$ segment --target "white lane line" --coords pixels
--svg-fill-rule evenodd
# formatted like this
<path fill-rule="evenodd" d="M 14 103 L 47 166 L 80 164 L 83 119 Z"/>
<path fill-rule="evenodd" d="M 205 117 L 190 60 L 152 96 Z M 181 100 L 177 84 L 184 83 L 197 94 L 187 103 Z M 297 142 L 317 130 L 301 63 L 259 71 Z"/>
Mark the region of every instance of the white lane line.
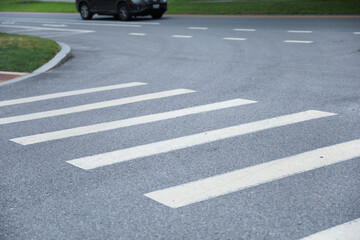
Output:
<path fill-rule="evenodd" d="M 56 28 L 38 27 L 23 26 L 5 25 L 1 25 L 1 27 L 18 28 L 30 29 L 39 30 L 57 31 L 73 32 L 86 33 L 91 33 L 95 32 L 94 30 L 90 30 L 72 29 Z"/>
<path fill-rule="evenodd" d="M 176 89 L 174 90 L 166 91 L 136 96 L 107 101 L 100 102 L 96 103 L 81 105 L 73 107 L 54 110 L 34 113 L 30 114 L 16 116 L 4 118 L 0 118 L 0 125 L 3 124 L 13 123 L 25 121 L 45 118 L 69 114 L 104 108 L 122 105 L 143 101 L 157 99 L 190 93 L 192 93 L 196 91 L 185 89 Z"/>
<path fill-rule="evenodd" d="M 129 33 L 129 35 L 134 36 L 144 36 L 147 34 L 145 33 Z"/>
<path fill-rule="evenodd" d="M 35 34 L 39 36 L 39 37 L 46 38 L 53 38 L 58 37 L 71 36 L 80 34 L 82 33 L 72 32 L 74 33 L 70 33 L 54 34 L 55 33 L 51 34 L 38 35 L 38 33 L 33 33 Z"/>
<path fill-rule="evenodd" d="M 308 44 L 313 43 L 313 41 L 309 41 L 295 40 L 286 40 L 283 42 L 288 43 L 299 43 Z"/>
<path fill-rule="evenodd" d="M 106 153 L 81 158 L 68 161 L 67 162 L 77 167 L 88 170 L 113 164 L 150 156 L 191 147 L 203 144 L 238 136 L 263 130 L 287 125 L 324 117 L 336 115 L 337 114 L 311 110 L 303 112 L 287 115 L 255 122 L 234 126 L 216 130 L 201 133 L 172 139 L 124 149 Z"/>
<path fill-rule="evenodd" d="M 144 24 L 153 25 L 159 25 L 159 23 L 139 23 L 141 22 L 135 23 L 128 23 L 124 24 L 110 23 L 105 24 L 103 23 L 93 23 L 75 22 L 69 22 L 69 20 L 65 21 L 67 22 L 61 21 L 62 22 L 52 21 L 35 21 L 30 19 L 28 20 L 19 20 L 16 22 L 22 22 L 29 23 L 27 22 L 35 23 L 54 24 L 58 24 L 77 25 L 96 26 L 100 26 L 119 27 L 141 27 L 141 25 L 146 25 Z M 14 23 L 10 23 L 8 24 L 12 24 Z"/>
<path fill-rule="evenodd" d="M 20 30 L 16 30 L 8 31 L 5 33 L 20 33 L 35 32 L 39 30 L 36 29 L 22 29 Z"/>
<path fill-rule="evenodd" d="M 181 207 L 213 198 L 270 182 L 290 176 L 323 167 L 355 158 L 360 157 L 360 140 L 356 140 L 321 148 L 292 156 L 241 169 L 223 174 L 176 186 L 148 193 L 144 195 L 171 208 L 177 208 Z M 320 238 L 324 240 L 329 238 Z"/>
<path fill-rule="evenodd" d="M 63 24 L 42 24 L 42 26 L 49 27 L 67 27 L 67 25 Z"/>
<path fill-rule="evenodd" d="M 355 240 L 359 240 L 360 238 L 360 218 L 359 218 L 352 221 L 339 225 L 323 231 L 317 233 L 301 239 L 302 240 Z"/>
<path fill-rule="evenodd" d="M 98 87 L 79 90 L 75 90 L 71 91 L 61 92 L 50 94 L 36 96 L 23 98 L 8 100 L 4 101 L 0 101 L 0 107 L 18 104 L 27 103 L 45 100 L 64 97 L 72 96 L 91 93 L 97 92 L 104 91 L 119 89 L 132 87 L 145 85 L 148 83 L 138 82 L 132 82 L 128 83 L 113 85 Z"/>
<path fill-rule="evenodd" d="M 65 22 L 62 20 L 56 21 L 53 19 L 42 19 L 40 20 L 32 18 L 10 18 L 13 20 L 19 22 L 25 22 L 42 23 L 46 23 L 65 24 L 75 24 L 88 25 L 97 24 L 95 23 L 85 23 L 80 20 L 81 21 L 75 20 L 66 20 Z M 118 21 L 105 21 L 112 25 L 120 25 L 118 26 L 127 25 L 160 25 L 160 23 L 158 22 L 147 22 L 141 21 L 129 22 L 121 24 L 118 23 Z M 108 24 L 101 24 L 105 26 Z M 96 21 L 95 19 L 92 21 L 96 22 Z M 97 22 L 101 22 L 102 21 L 98 21 Z"/>
<path fill-rule="evenodd" d="M 360 32 L 353 32 L 353 34 L 358 34 L 356 35 L 360 34 Z"/>
<path fill-rule="evenodd" d="M 192 36 L 186 35 L 172 35 L 173 38 L 192 38 Z"/>
<path fill-rule="evenodd" d="M 247 39 L 245 38 L 236 38 L 230 37 L 226 37 L 224 38 L 223 39 L 223 40 L 238 41 L 244 41 Z"/>
<path fill-rule="evenodd" d="M 289 30 L 286 32 L 291 33 L 313 33 L 313 31 L 309 31 L 299 30 Z"/>
<path fill-rule="evenodd" d="M 2 24 L 15 24 L 15 22 L 13 21 L 6 21 L 2 22 Z"/>
<path fill-rule="evenodd" d="M 160 113 L 148 115 L 121 120 L 98 124 L 63 130 L 51 132 L 28 136 L 11 139 L 9 140 L 22 145 L 27 145 L 60 139 L 105 131 L 127 127 L 142 124 L 165 120 L 196 114 L 208 112 L 217 110 L 239 106 L 254 103 L 256 103 L 256 101 L 247 100 L 243 99 L 236 99 L 232 100 L 226 101 L 221 102 L 182 109 Z"/>
<path fill-rule="evenodd" d="M 188 27 L 188 29 L 193 30 L 206 30 L 209 28 L 207 27 Z"/>
<path fill-rule="evenodd" d="M 244 29 L 234 28 L 233 31 L 238 31 L 249 32 L 253 32 L 257 30 L 255 29 Z"/>
<path fill-rule="evenodd" d="M 160 25 L 160 23 L 158 22 L 145 22 L 141 21 L 137 22 L 137 21 L 133 23 L 129 22 L 125 24 L 134 24 L 149 25 Z"/>
<path fill-rule="evenodd" d="M 63 22 L 69 25 L 78 25 L 95 26 L 100 26 L 117 27 L 131 27 L 136 28 L 141 27 L 143 26 L 136 24 L 138 25 L 128 24 L 130 23 L 124 24 L 107 24 L 91 23 L 79 23 Z"/>

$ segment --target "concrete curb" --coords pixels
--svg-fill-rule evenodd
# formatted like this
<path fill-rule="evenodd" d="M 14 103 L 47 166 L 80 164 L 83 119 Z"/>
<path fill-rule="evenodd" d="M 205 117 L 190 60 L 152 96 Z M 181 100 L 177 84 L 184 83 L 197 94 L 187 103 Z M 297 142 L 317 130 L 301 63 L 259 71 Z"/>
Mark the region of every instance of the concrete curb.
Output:
<path fill-rule="evenodd" d="M 71 47 L 66 44 L 61 42 L 57 42 L 61 48 L 60 52 L 58 52 L 56 56 L 47 63 L 42 66 L 31 73 L 17 78 L 0 83 L 0 87 L 6 85 L 22 81 L 29 78 L 36 76 L 49 70 L 61 64 L 70 58 L 71 54 Z"/>

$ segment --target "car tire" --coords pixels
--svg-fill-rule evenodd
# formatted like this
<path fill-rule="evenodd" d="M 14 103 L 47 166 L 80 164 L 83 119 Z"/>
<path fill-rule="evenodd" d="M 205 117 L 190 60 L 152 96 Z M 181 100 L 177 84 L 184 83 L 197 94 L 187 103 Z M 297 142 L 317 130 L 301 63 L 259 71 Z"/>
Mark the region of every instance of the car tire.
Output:
<path fill-rule="evenodd" d="M 92 14 L 89 7 L 86 3 L 82 3 L 80 7 L 80 14 L 83 20 L 88 20 L 92 19 L 93 13 Z"/>
<path fill-rule="evenodd" d="M 152 18 L 155 19 L 160 19 L 163 15 L 163 13 L 154 13 L 156 14 L 151 14 Z"/>
<path fill-rule="evenodd" d="M 118 18 L 122 21 L 127 21 L 131 19 L 131 17 L 129 9 L 127 5 L 123 3 L 119 5 L 118 10 Z"/>

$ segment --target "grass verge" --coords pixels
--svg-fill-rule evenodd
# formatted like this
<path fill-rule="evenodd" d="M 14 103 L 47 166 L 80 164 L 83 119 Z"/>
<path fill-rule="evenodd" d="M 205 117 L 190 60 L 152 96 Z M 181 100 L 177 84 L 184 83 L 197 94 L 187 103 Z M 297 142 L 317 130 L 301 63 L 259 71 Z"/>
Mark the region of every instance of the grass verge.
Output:
<path fill-rule="evenodd" d="M 210 3 L 211 0 L 169 0 L 169 9 L 168 13 L 204 14 L 360 14 L 360 0 L 232 0 L 235 2 L 221 2 L 223 3 L 216 2 Z"/>
<path fill-rule="evenodd" d="M 168 9 L 167 13 L 184 14 L 360 14 L 360 0 L 231 0 L 235 2 L 218 2 L 222 0 L 168 0 Z M 14 11 L 37 12 L 76 12 L 75 5 L 74 3 L 64 2 L 42 2 L 34 0 L 0 0 L 0 11 Z"/>
<path fill-rule="evenodd" d="M 54 41 L 37 37 L 22 35 L 16 35 L 10 34 L 0 33 L 0 70 L 4 71 L 27 72 L 31 72 L 35 70 L 43 65 L 53 58 L 61 49 L 59 45 Z"/>
<path fill-rule="evenodd" d="M 66 2 L 44 2 L 33 0 L 0 0 L 0 11 L 5 11 L 26 12 L 76 12 L 75 5 L 74 3 Z"/>

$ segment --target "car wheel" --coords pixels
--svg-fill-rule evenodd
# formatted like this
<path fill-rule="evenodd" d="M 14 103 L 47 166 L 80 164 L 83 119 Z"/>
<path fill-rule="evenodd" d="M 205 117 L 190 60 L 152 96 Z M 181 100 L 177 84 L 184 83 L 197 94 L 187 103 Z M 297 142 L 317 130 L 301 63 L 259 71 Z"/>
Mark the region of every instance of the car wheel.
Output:
<path fill-rule="evenodd" d="M 128 6 L 125 4 L 120 4 L 118 10 L 118 15 L 121 21 L 128 21 L 131 17 Z"/>
<path fill-rule="evenodd" d="M 163 15 L 163 13 L 156 13 L 151 15 L 153 19 L 160 19 Z"/>
<path fill-rule="evenodd" d="M 83 20 L 90 20 L 92 18 L 93 14 L 91 13 L 89 8 L 87 4 L 86 3 L 82 3 L 84 4 L 81 4 L 80 9 L 80 14 Z"/>

